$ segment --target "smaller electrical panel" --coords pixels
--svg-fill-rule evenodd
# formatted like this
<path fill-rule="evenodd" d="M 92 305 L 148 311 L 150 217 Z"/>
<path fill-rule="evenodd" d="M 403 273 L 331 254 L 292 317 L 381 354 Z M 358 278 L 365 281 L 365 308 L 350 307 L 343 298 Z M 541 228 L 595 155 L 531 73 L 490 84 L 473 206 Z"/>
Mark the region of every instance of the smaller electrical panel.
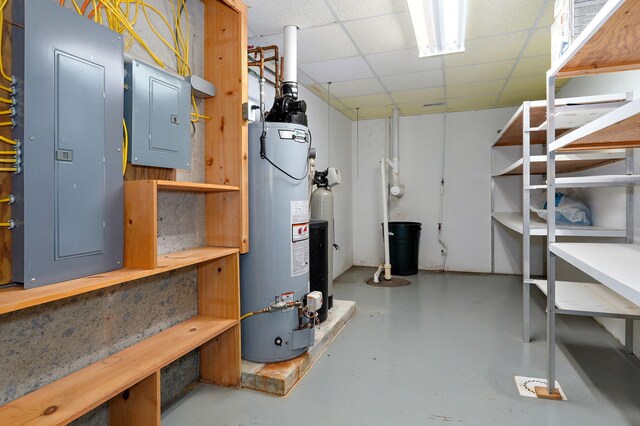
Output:
<path fill-rule="evenodd" d="M 190 135 L 191 125 L 191 85 L 182 77 L 159 69 L 136 59 L 126 60 L 125 67 L 125 119 L 129 134 L 129 160 L 132 164 L 167 168 L 190 169 L 191 149 Z"/>

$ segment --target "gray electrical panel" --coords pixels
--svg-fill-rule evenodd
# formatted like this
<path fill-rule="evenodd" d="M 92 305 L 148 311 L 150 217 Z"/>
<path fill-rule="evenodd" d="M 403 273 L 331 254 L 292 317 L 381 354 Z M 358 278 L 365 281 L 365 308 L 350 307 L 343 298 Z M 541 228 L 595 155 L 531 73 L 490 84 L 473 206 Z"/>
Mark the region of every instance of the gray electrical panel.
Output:
<path fill-rule="evenodd" d="M 191 123 L 191 86 L 183 77 L 159 69 L 133 58 L 126 63 L 125 117 L 130 137 L 129 161 L 133 164 L 169 168 L 190 169 L 191 149 L 190 135 Z"/>
<path fill-rule="evenodd" d="M 21 143 L 22 171 L 13 175 L 12 184 L 16 202 L 11 207 L 16 226 L 12 231 L 13 280 L 31 288 L 121 268 L 123 256 L 123 225 L 122 128 L 123 106 L 123 41 L 121 36 L 49 0 L 24 0 L 13 5 L 13 49 L 12 72 L 16 79 L 16 123 L 12 136 Z"/>

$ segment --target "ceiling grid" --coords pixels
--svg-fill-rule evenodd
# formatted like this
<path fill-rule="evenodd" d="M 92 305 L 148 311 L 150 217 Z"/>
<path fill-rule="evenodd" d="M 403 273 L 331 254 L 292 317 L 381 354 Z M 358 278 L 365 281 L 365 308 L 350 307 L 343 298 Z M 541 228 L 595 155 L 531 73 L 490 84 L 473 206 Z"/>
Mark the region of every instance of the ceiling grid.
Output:
<path fill-rule="evenodd" d="M 332 81 L 329 103 L 350 118 L 355 120 L 358 107 L 360 119 L 388 117 L 392 107 L 397 105 L 403 115 L 408 115 L 514 106 L 524 101 L 544 97 L 546 71 L 550 66 L 550 28 L 553 18 L 553 0 L 469 0 L 466 51 L 462 53 L 418 59 L 418 52 L 405 0 L 245 0 L 249 7 L 249 45 L 282 44 L 282 26 L 293 23 L 300 28 L 298 40 L 299 72 L 300 83 L 324 99 L 328 99 L 327 82 Z"/>

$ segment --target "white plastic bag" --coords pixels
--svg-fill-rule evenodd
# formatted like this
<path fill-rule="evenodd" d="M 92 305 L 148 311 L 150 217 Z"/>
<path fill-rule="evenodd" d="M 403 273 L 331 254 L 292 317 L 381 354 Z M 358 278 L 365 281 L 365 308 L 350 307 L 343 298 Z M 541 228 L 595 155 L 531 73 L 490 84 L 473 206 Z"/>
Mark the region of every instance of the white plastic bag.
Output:
<path fill-rule="evenodd" d="M 556 223 L 565 224 L 590 226 L 592 223 L 590 209 L 584 202 L 577 199 L 575 191 L 569 189 L 564 193 L 556 192 L 555 202 L 556 206 Z M 535 212 L 541 219 L 547 220 L 547 208 L 546 191 L 545 193 L 532 195 L 530 205 L 531 211 Z"/>

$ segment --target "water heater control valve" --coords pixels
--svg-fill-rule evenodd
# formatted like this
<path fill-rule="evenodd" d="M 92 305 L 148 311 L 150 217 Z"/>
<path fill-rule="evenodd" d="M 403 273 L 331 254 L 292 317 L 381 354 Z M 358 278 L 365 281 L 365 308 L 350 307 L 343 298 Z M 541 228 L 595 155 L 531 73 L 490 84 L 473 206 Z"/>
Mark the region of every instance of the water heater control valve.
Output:
<path fill-rule="evenodd" d="M 307 306 L 309 311 L 313 313 L 319 311 L 322 306 L 323 302 L 323 294 L 319 291 L 314 291 L 306 295 L 307 301 Z"/>

